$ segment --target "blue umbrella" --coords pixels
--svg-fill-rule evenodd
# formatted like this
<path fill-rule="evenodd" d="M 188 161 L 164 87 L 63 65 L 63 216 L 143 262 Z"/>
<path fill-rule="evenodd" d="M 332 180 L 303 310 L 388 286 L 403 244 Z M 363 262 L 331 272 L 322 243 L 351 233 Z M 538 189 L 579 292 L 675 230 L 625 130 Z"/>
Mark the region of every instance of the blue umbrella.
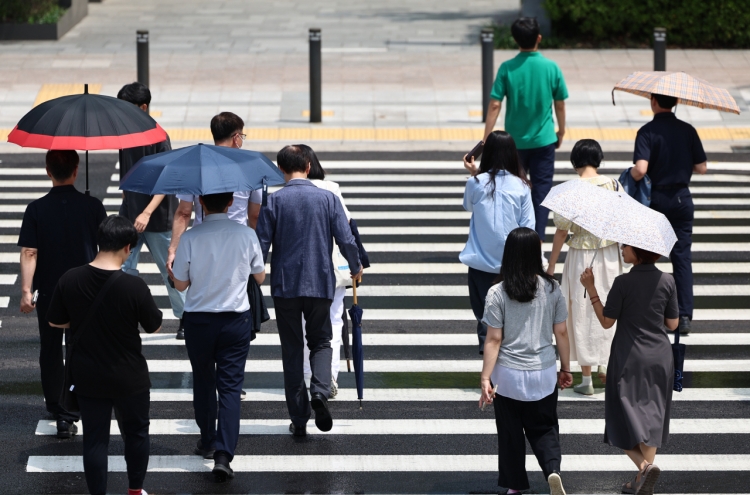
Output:
<path fill-rule="evenodd" d="M 209 145 L 200 144 L 144 157 L 123 178 L 120 189 L 151 195 L 158 194 L 170 194 L 203 195 L 219 193 L 255 190 L 261 188 L 265 191 L 267 186 L 284 184 L 283 174 L 273 163 L 261 153 L 252 151 Z"/>
<path fill-rule="evenodd" d="M 683 377 L 684 361 L 686 349 L 686 345 L 679 342 L 680 335 L 679 328 L 677 328 L 674 333 L 674 342 L 672 345 L 672 349 L 674 362 L 675 374 L 673 386 L 673 390 L 679 392 L 683 391 Z"/>
<path fill-rule="evenodd" d="M 362 308 L 357 305 L 357 281 L 353 282 L 353 306 L 348 310 L 352 324 L 352 349 L 358 398 L 360 402 L 360 410 L 362 407 L 364 382 L 362 333 L 362 318 L 363 312 Z"/>

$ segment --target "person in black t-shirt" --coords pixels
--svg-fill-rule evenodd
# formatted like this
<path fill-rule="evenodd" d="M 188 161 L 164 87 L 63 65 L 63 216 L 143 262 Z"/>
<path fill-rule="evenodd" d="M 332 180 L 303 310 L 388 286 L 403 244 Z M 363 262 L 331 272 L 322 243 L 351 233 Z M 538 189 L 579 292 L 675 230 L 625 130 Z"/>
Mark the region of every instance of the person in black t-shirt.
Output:
<path fill-rule="evenodd" d="M 647 174 L 652 181 L 651 208 L 665 215 L 672 226 L 678 239 L 670 254 L 677 291 L 680 319 L 679 328 L 680 334 L 689 334 L 694 307 L 693 279 L 691 251 L 694 216 L 694 205 L 689 186 L 693 173 L 707 174 L 707 158 L 696 129 L 691 125 L 678 119 L 672 111 L 679 101 L 675 97 L 657 94 L 651 94 L 651 107 L 654 113 L 654 119 L 639 129 L 636 138 L 631 176 L 638 182 Z"/>
<path fill-rule="evenodd" d="M 127 218 L 113 214 L 102 222 L 97 233 L 99 252 L 91 263 L 68 271 L 61 277 L 53 294 L 47 313 L 50 326 L 69 329 L 69 339 L 73 340 L 79 331 L 83 332 L 66 364 L 71 367 L 73 390 L 78 400 L 82 422 L 85 427 L 83 437 L 83 463 L 88 488 L 92 494 L 106 493 L 107 481 L 107 459 L 111 416 L 113 407 L 125 444 L 125 457 L 131 494 L 140 494 L 149 462 L 149 429 L 150 383 L 147 363 L 141 351 L 141 342 L 138 324 L 148 333 L 158 332 L 162 323 L 162 313 L 157 307 L 148 287 L 142 279 L 124 273 L 109 287 L 87 328 L 81 328 L 94 301 L 110 277 L 119 270 L 138 240 L 137 231 Z"/>
<path fill-rule="evenodd" d="M 18 241 L 21 251 L 20 262 L 22 295 L 19 311 L 28 314 L 36 309 L 38 319 L 40 339 L 40 352 L 39 359 L 42 387 L 47 409 L 57 421 L 57 438 L 69 438 L 77 432 L 74 422 L 78 420 L 78 414 L 65 411 L 58 402 L 63 386 L 63 332 L 49 327 L 46 312 L 54 289 L 61 276 L 70 269 L 91 262 L 97 254 L 96 235 L 99 224 L 106 218 L 106 212 L 100 200 L 77 191 L 74 185 L 77 175 L 79 159 L 77 152 L 70 150 L 52 150 L 46 154 L 46 169 L 53 186 L 48 194 L 30 203 L 25 211 Z M 32 291 L 38 291 L 38 299 L 34 305 Z"/>
<path fill-rule="evenodd" d="M 174 195 L 148 195 L 125 190 L 119 213 L 129 219 L 134 225 L 139 234 L 138 243 L 122 267 L 125 272 L 134 275 L 139 275 L 137 267 L 142 246 L 146 244 L 165 284 L 174 316 L 180 321 L 176 337 L 184 339 L 182 320 L 184 310 L 185 294 L 178 291 L 170 285 L 166 265 L 167 257 L 172 235 L 172 223 L 178 202 Z M 119 165 L 120 181 L 141 158 L 171 150 L 171 144 L 168 136 L 165 141 L 151 145 L 119 150 Z M 150 90 L 143 84 L 136 82 L 123 86 L 116 98 L 132 103 L 148 113 L 151 98 Z"/>

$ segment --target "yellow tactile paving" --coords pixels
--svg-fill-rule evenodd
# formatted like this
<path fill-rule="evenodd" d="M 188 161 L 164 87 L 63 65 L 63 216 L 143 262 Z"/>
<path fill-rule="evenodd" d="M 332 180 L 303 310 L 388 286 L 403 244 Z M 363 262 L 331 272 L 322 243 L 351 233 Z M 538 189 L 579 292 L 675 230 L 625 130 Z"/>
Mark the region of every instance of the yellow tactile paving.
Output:
<path fill-rule="evenodd" d="M 308 127 L 258 128 L 244 128 L 248 141 L 275 141 L 294 142 L 317 141 L 479 141 L 483 135 L 483 128 L 376 128 L 370 127 L 352 128 L 329 127 L 312 125 Z M 568 128 L 565 137 L 568 141 L 589 138 L 601 141 L 634 141 L 638 129 L 622 128 Z M 714 128 L 696 128 L 703 141 L 750 141 L 750 128 L 738 128 L 716 127 Z M 167 131 L 172 141 L 195 141 L 209 143 L 213 141 L 210 130 L 203 128 L 168 128 Z M 0 129 L 0 142 L 6 141 L 11 129 Z"/>
<path fill-rule="evenodd" d="M 34 107 L 42 103 L 55 98 L 76 94 L 82 94 L 84 91 L 84 83 L 78 84 L 43 84 L 37 95 L 33 105 Z M 99 94 L 102 86 L 101 84 L 89 84 L 89 94 Z"/>

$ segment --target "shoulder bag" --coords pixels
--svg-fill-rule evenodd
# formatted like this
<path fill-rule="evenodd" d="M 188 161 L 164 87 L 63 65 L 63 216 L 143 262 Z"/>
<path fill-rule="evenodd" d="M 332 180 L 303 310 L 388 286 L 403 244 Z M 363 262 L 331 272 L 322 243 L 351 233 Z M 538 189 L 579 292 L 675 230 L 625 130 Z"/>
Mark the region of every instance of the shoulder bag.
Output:
<path fill-rule="evenodd" d="M 93 322 L 93 318 L 96 313 L 109 289 L 122 274 L 122 270 L 116 270 L 108 279 L 100 290 L 89 309 L 83 322 L 72 339 L 66 343 L 66 357 L 64 373 L 64 383 L 59 402 L 61 407 L 68 412 L 79 412 L 80 410 L 77 398 L 75 392 L 75 385 L 73 382 L 71 360 L 72 356 L 77 344 Z"/>

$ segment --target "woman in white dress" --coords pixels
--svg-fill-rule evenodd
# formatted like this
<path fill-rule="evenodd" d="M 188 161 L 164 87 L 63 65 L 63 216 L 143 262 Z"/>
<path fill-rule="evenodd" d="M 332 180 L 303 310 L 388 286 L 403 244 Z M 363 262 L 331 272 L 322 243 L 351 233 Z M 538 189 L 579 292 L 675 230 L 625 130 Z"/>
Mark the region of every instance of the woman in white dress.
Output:
<path fill-rule="evenodd" d="M 342 338 L 344 303 L 347 286 L 351 286 L 348 263 L 340 253 L 337 244 L 333 243 L 333 260 L 336 271 L 336 286 L 333 300 L 330 311 L 330 316 L 332 327 L 332 338 L 331 343 L 332 353 L 330 399 L 335 398 L 338 392 L 338 386 L 337 382 L 340 365 L 340 349 L 343 342 Z M 347 219 L 351 220 L 351 215 L 346 206 L 337 183 L 329 180 L 325 180 L 325 172 L 312 148 L 306 145 L 297 145 L 305 154 L 310 163 L 310 169 L 308 175 L 308 179 L 319 188 L 330 191 L 339 198 Z M 304 375 L 307 383 L 312 375 L 309 360 L 309 348 L 304 346 Z M 305 327 L 303 318 L 303 333 Z"/>
<path fill-rule="evenodd" d="M 554 214 L 556 230 L 547 273 L 553 275 L 563 245 L 570 234 L 567 244 L 569 248 L 564 264 L 561 287 L 568 304 L 568 317 L 567 324 L 570 341 L 571 361 L 577 360 L 582 369 L 582 382 L 573 388 L 575 392 L 585 395 L 593 395 L 592 368 L 596 366 L 600 382 L 605 383 L 610 350 L 615 330 L 601 327 L 589 298 L 584 295 L 584 288 L 579 282 L 580 274 L 594 262 L 592 268 L 596 281 L 597 292 L 605 301 L 616 277 L 623 273 L 624 266 L 617 243 L 599 238 L 564 217 Z M 598 168 L 603 158 L 603 153 L 598 142 L 591 139 L 577 141 L 571 152 L 571 162 L 579 177 L 572 180 L 582 180 L 609 190 L 618 190 L 621 186 L 617 180 L 598 174 Z"/>

